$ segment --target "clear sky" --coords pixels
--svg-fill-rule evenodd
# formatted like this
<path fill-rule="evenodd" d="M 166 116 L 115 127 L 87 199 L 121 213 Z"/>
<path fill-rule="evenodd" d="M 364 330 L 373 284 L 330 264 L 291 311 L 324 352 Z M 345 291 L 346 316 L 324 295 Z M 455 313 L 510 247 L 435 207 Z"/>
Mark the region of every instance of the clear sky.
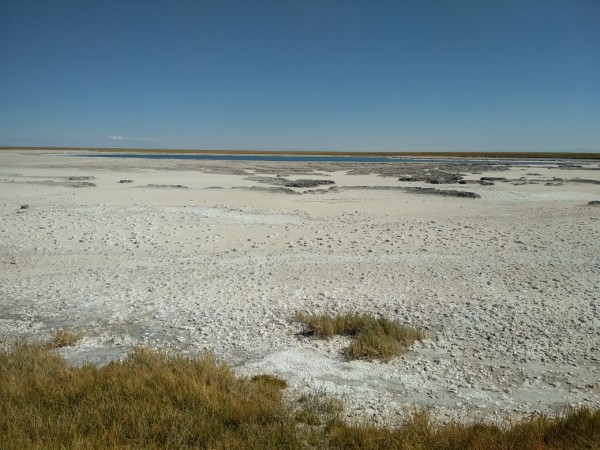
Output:
<path fill-rule="evenodd" d="M 600 152 L 600 0 L 400 0 L 392 1 L 314 0 L 241 1 L 25 0 L 0 0 L 0 145 L 146 147 L 228 149 L 319 149 L 356 151 L 499 150 L 555 151 L 586 149 Z"/>

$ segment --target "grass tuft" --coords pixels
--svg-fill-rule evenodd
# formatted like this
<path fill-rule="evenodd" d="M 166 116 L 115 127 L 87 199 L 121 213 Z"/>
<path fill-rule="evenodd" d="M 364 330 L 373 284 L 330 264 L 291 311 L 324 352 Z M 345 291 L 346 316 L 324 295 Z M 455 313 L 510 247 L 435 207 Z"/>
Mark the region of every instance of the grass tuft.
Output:
<path fill-rule="evenodd" d="M 322 393 L 304 394 L 297 399 L 297 404 L 298 408 L 294 417 L 297 422 L 315 426 L 319 426 L 333 421 L 340 420 L 340 416 L 343 410 L 341 402 L 336 399 L 330 398 Z"/>
<path fill-rule="evenodd" d="M 274 388 L 280 389 L 284 389 L 288 387 L 288 385 L 286 381 L 278 377 L 272 375 L 266 374 L 259 374 L 261 375 L 256 375 L 251 378 L 253 382 L 262 384 L 266 386 L 270 386 Z"/>
<path fill-rule="evenodd" d="M 299 313 L 294 318 L 308 327 L 308 333 L 321 338 L 328 338 L 338 335 L 345 335 L 353 337 L 352 345 L 347 349 L 347 358 L 352 359 L 379 359 L 387 361 L 393 357 L 402 354 L 416 341 L 422 340 L 425 336 L 424 332 L 412 327 L 402 325 L 384 318 L 379 318 L 364 314 L 349 314 L 332 317 L 324 315 L 318 315 Z"/>
<path fill-rule="evenodd" d="M 68 329 L 61 329 L 56 331 L 49 341 L 45 344 L 48 349 L 56 349 L 75 345 L 81 338 L 81 334 Z"/>

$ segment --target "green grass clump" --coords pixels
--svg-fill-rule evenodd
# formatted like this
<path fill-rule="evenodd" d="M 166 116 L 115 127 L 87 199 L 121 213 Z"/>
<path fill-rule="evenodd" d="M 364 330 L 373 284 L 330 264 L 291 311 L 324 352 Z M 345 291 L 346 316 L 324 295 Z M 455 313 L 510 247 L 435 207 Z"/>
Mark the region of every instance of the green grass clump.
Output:
<path fill-rule="evenodd" d="M 424 332 L 412 327 L 402 325 L 384 318 L 379 318 L 364 314 L 351 314 L 332 316 L 297 313 L 295 317 L 297 321 L 307 325 L 309 334 L 323 338 L 328 338 L 338 335 L 353 336 L 353 341 L 347 352 L 348 359 L 379 359 L 387 361 L 393 357 L 401 354 L 416 341 L 421 340 L 425 337 Z"/>
<path fill-rule="evenodd" d="M 449 449 L 600 449 L 600 412 L 584 408 L 567 411 L 563 416 L 551 417 L 540 415 L 506 427 L 483 424 L 464 425 L 458 424 L 436 425 L 425 411 L 418 411 L 403 425 L 395 429 L 382 428 L 369 425 L 350 425 L 340 420 L 341 404 L 321 394 L 304 396 L 292 403 L 283 401 L 281 389 L 285 382 L 272 376 L 259 376 L 249 379 L 236 377 L 228 366 L 217 363 L 209 353 L 196 360 L 138 348 L 127 360 L 100 366 L 71 367 L 47 345 L 22 342 L 0 349 L 0 449 L 107 448 L 134 449 L 191 448 L 214 449 Z"/>

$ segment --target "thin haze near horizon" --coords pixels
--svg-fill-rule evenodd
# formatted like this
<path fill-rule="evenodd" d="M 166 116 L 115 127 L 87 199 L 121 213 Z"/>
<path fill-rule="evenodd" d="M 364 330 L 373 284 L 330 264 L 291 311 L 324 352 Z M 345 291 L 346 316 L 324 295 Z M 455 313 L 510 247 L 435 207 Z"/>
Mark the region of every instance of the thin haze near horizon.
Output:
<path fill-rule="evenodd" d="M 595 0 L 321 1 L 146 1 L 0 0 L 0 146 L 53 146 L 297 150 L 394 151 L 600 151 L 600 2 Z"/>

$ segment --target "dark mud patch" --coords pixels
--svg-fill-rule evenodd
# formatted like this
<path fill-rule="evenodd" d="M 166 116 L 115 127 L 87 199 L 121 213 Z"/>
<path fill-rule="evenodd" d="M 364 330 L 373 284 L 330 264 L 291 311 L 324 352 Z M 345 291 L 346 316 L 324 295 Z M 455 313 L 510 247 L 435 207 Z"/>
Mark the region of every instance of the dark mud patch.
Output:
<path fill-rule="evenodd" d="M 38 185 L 59 187 L 82 188 L 94 187 L 98 186 L 95 183 L 87 181 L 73 181 L 71 182 L 67 181 L 63 182 L 59 182 L 51 180 L 29 181 L 12 181 L 11 179 L 10 183 L 14 183 L 33 184 Z"/>
<path fill-rule="evenodd" d="M 419 194 L 434 195 L 446 197 L 473 198 L 471 199 L 482 198 L 479 194 L 469 191 L 453 190 L 449 190 L 430 188 L 414 187 L 405 188 L 406 191 Z"/>
<path fill-rule="evenodd" d="M 290 188 L 316 188 L 325 185 L 332 185 L 336 183 L 332 180 L 312 179 L 306 179 L 290 180 L 286 178 L 279 176 L 275 177 L 255 176 L 245 178 L 248 180 L 260 183 L 269 184 L 276 186 L 280 186 Z"/>
<path fill-rule="evenodd" d="M 149 184 L 145 187 L 155 188 L 159 188 L 174 189 L 189 189 L 189 187 L 183 185 L 175 184 L 177 185 L 159 184 Z"/>

